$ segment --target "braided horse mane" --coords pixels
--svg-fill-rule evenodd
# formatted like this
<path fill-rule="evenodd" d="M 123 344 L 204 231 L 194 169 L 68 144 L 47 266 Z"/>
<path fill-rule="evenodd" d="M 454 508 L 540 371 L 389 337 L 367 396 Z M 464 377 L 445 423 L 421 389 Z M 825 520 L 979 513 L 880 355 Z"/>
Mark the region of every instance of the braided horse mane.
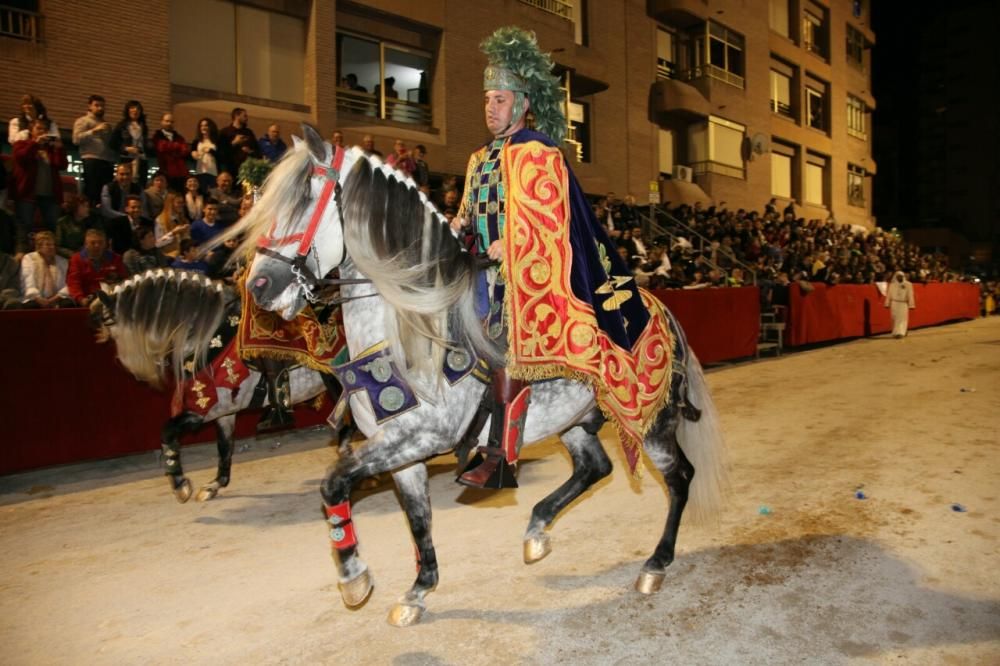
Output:
<path fill-rule="evenodd" d="M 212 280 L 198 273 L 169 269 L 154 269 L 135 276 L 113 288 L 110 292 L 101 292 L 91 307 L 103 306 L 105 322 L 110 324 L 108 332 L 115 341 L 120 362 L 138 379 L 159 387 L 164 385 L 168 368 L 172 369 L 174 377 L 182 377 L 184 360 L 194 357 L 196 366 L 203 365 L 210 341 L 222 322 L 227 303 L 235 296 L 224 288 L 224 283 Z"/>
<path fill-rule="evenodd" d="M 483 325 L 476 313 L 475 294 L 477 279 L 476 257 L 468 252 L 453 234 L 448 223 L 411 178 L 354 148 L 358 157 L 346 179 L 343 194 L 343 218 L 344 240 L 348 255 L 356 268 L 371 281 L 386 303 L 386 338 L 398 368 L 413 379 L 430 379 L 432 383 L 441 378 L 443 356 L 448 349 L 467 345 L 481 357 L 494 362 L 502 361 L 502 353 L 484 334 Z"/>

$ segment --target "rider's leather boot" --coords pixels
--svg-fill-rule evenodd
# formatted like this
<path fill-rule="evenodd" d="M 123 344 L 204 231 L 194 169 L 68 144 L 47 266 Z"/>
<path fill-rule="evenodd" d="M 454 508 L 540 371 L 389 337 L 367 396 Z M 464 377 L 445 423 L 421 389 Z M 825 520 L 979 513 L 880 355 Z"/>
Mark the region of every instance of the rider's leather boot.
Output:
<path fill-rule="evenodd" d="M 267 396 L 269 404 L 262 414 L 256 429 L 258 435 L 292 428 L 294 424 L 294 417 L 292 411 L 289 376 L 290 362 L 268 358 L 263 358 L 260 363 L 261 371 L 265 378 L 267 386 Z"/>
<path fill-rule="evenodd" d="M 464 485 L 479 488 L 514 488 L 518 486 L 515 476 L 519 450 L 523 442 L 523 430 L 531 393 L 530 385 L 523 381 L 510 378 L 502 368 L 493 373 L 492 386 L 494 400 L 487 446 L 478 448 L 475 455 L 457 481 Z"/>

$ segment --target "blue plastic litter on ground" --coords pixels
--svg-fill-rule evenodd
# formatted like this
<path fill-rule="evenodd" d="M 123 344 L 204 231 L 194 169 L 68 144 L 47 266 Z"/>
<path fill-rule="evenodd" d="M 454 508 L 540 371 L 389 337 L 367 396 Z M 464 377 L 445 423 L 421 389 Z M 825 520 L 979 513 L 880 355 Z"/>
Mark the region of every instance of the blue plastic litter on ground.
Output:
<path fill-rule="evenodd" d="M 963 513 L 967 512 L 967 508 L 959 503 L 955 503 L 951 505 L 951 509 L 955 512 Z"/>
<path fill-rule="evenodd" d="M 759 515 L 771 515 L 772 511 L 769 507 L 765 505 L 761 505 L 758 510 Z"/>
<path fill-rule="evenodd" d="M 866 494 L 862 491 L 858 489 L 855 493 L 855 498 L 859 500 L 865 500 L 868 498 Z"/>

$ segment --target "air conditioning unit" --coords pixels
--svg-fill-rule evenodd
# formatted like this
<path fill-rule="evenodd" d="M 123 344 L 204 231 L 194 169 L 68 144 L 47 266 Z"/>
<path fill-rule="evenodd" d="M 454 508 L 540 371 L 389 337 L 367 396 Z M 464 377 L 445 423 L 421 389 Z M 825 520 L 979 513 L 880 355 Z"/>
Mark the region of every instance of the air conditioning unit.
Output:
<path fill-rule="evenodd" d="M 673 171 L 673 178 L 684 182 L 693 183 L 693 171 L 691 167 L 682 165 L 675 165 Z"/>

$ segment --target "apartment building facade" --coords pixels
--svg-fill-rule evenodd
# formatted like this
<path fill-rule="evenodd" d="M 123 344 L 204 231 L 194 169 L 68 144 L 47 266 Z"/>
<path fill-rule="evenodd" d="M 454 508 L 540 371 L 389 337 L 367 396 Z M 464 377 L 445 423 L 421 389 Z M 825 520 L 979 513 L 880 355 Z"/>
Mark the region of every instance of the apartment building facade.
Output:
<path fill-rule="evenodd" d="M 587 193 L 633 193 L 641 203 L 650 200 L 659 178 L 689 180 L 715 202 L 759 211 L 772 196 L 796 203 L 802 215 L 870 227 L 872 162 L 868 118 L 875 104 L 868 85 L 873 34 L 866 24 L 868 0 L 608 0 L 365 0 L 153 0 L 140 4 L 109 0 L 96 7 L 67 0 L 38 0 L 0 14 L 0 106 L 14 115 L 24 92 L 40 97 L 64 131 L 85 111 L 87 95 L 98 92 L 108 98 L 108 118 L 117 120 L 126 100 L 138 99 L 144 104 L 152 131 L 164 111 L 172 111 L 176 127 L 189 138 L 201 116 L 226 126 L 232 107 L 245 107 L 257 134 L 276 122 L 286 137 L 307 121 L 328 137 L 337 128 L 351 144 L 369 134 L 383 152 L 391 151 L 394 139 L 426 145 L 433 172 L 462 175 L 469 153 L 487 139 L 482 116 L 481 74 L 486 61 L 476 45 L 497 26 L 515 24 L 535 31 L 543 49 L 551 52 L 566 92 L 570 141 L 565 148 Z"/>

